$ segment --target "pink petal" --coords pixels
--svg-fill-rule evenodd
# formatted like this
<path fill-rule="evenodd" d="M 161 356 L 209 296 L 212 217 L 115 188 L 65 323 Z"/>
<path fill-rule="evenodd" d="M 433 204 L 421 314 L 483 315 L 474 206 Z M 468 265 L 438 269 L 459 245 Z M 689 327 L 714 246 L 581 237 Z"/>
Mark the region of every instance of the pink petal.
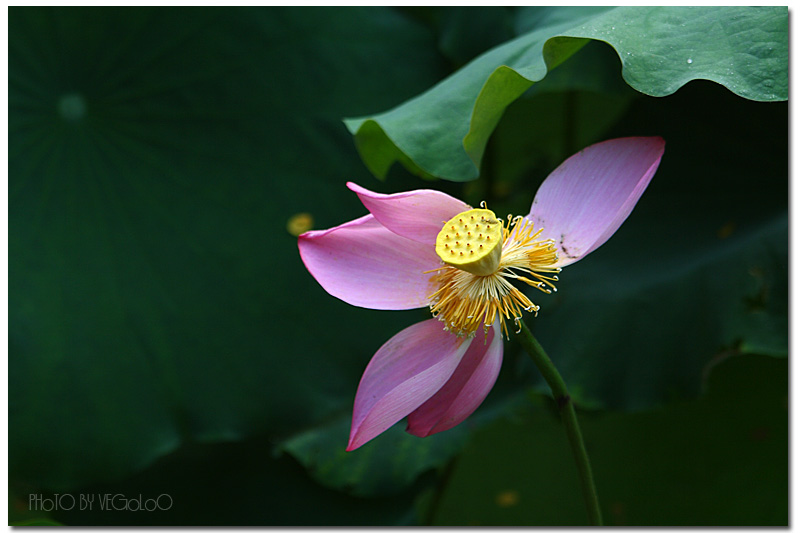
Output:
<path fill-rule="evenodd" d="M 380 223 L 393 232 L 404 237 L 433 246 L 437 235 L 446 221 L 459 213 L 470 209 L 469 205 L 442 192 L 431 190 L 417 190 L 394 194 L 382 194 L 373 192 L 350 182 L 346 185 L 358 195 L 361 201 Z"/>
<path fill-rule="evenodd" d="M 436 319 L 430 319 L 410 326 L 394 336 L 378 350 L 368 365 L 360 382 L 355 400 L 351 431 L 347 451 L 354 450 L 384 431 L 416 409 L 438 391 L 451 376 L 472 342 L 444 330 L 441 322 Z"/>
<path fill-rule="evenodd" d="M 300 235 L 298 242 L 301 257 L 307 269 L 328 293 L 352 305 L 374 309 L 409 309 L 427 306 L 432 289 L 429 279 L 430 275 L 422 273 L 438 267 L 441 263 L 432 245 L 425 245 L 399 236 L 386 229 L 369 214 L 360 218 L 328 230 L 312 231 Z"/>
<path fill-rule="evenodd" d="M 424 437 L 452 428 L 462 422 L 478 408 L 494 385 L 501 367 L 503 351 L 502 336 L 499 329 L 499 322 L 496 322 L 485 339 L 482 335 L 478 334 L 463 357 L 460 364 L 445 385 L 432 397 L 409 415 L 407 432 L 417 436 Z"/>
<path fill-rule="evenodd" d="M 553 238 L 557 244 L 559 256 L 558 266 L 565 266 L 579 260 L 597 248 L 612 236 L 629 215 L 656 171 L 664 151 L 664 140 L 659 137 L 632 137 L 611 140 L 593 145 L 572 156 L 551 173 L 538 190 L 528 217 L 534 221 L 536 227 L 544 227 L 542 238 Z"/>

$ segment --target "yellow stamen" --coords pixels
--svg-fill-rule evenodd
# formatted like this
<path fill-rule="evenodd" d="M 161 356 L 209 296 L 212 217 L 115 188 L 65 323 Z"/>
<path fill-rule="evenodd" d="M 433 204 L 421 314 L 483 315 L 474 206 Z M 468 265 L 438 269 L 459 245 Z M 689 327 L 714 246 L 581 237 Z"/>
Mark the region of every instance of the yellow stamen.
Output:
<path fill-rule="evenodd" d="M 436 250 L 445 265 L 434 271 L 431 280 L 437 288 L 430 296 L 432 314 L 445 323 L 445 328 L 458 335 L 472 336 L 482 326 L 486 333 L 499 316 L 503 333 L 508 338 L 507 320 L 520 321 L 523 311 L 536 313 L 540 308 L 511 283 L 514 279 L 519 280 L 546 293 L 554 292 L 558 273 L 562 269 L 553 266 L 557 260 L 557 251 L 553 239 L 537 240 L 544 229 L 534 230 L 533 222 L 523 217 L 509 218 L 506 224 L 501 223 L 489 209 L 474 209 L 457 215 L 445 224 L 445 228 L 466 217 L 480 217 L 488 228 L 487 235 L 474 236 L 467 234 L 466 242 L 458 243 L 459 255 L 444 244 L 444 229 L 440 233 L 436 243 Z M 465 249 L 479 239 L 484 241 L 477 247 L 469 247 L 470 254 L 462 254 Z"/>

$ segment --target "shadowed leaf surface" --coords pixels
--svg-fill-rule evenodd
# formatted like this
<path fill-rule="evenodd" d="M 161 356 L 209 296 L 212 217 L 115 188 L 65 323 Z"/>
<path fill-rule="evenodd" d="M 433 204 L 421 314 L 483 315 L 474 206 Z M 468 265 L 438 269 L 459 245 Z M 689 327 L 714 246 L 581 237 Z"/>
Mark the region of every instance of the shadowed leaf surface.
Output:
<path fill-rule="evenodd" d="M 349 409 L 359 376 L 371 352 L 411 317 L 353 309 L 326 295 L 304 269 L 286 222 L 297 213 L 310 213 L 315 228 L 331 226 L 363 214 L 363 207 L 344 185 L 346 180 L 369 180 L 338 117 L 406 97 L 434 82 L 441 73 L 430 32 L 388 9 L 19 9 L 10 12 L 9 226 L 10 282 L 10 445 L 12 478 L 56 490 L 124 476 L 187 442 L 237 440 L 254 433 L 287 434 Z M 344 325 L 357 325 L 361 332 L 343 330 Z"/>
<path fill-rule="evenodd" d="M 711 375 L 707 397 L 674 403 L 670 407 L 646 413 L 581 414 L 580 421 L 593 469 L 606 526 L 786 526 L 788 522 L 788 366 L 786 360 L 742 355 L 725 361 Z M 496 526 L 526 524 L 585 526 L 586 520 L 576 473 L 563 430 L 555 412 L 540 407 L 521 410 L 516 417 L 497 421 L 477 433 L 452 471 L 432 524 L 439 526 Z"/>

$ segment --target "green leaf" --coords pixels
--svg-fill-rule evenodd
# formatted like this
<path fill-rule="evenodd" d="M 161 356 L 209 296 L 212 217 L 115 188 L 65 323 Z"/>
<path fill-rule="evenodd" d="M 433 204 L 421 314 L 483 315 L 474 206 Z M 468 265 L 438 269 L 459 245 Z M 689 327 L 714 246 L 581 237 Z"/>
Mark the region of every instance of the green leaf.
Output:
<path fill-rule="evenodd" d="M 727 360 L 711 374 L 709 394 L 696 400 L 677 402 L 661 410 L 643 413 L 578 413 L 594 476 L 606 526 L 787 526 L 789 515 L 789 473 L 788 361 L 765 357 L 741 356 Z M 476 433 L 455 466 L 432 514 L 434 526 L 583 526 L 587 524 L 577 473 L 562 426 L 555 411 L 532 405 L 511 418 L 499 420 Z"/>
<path fill-rule="evenodd" d="M 507 106 L 557 66 L 566 60 L 591 39 L 606 42 L 614 47 L 622 62 L 623 77 L 632 87 L 646 94 L 661 96 L 671 94 L 690 80 L 706 79 L 718 82 L 740 96 L 759 101 L 787 100 L 788 96 L 788 9 L 779 7 L 620 7 L 616 8 L 534 8 L 533 16 L 523 11 L 522 35 L 487 52 L 424 93 L 386 112 L 345 121 L 368 168 L 379 178 L 383 178 L 391 165 L 398 160 L 414 174 L 456 181 L 476 179 L 487 141 Z M 531 123 L 531 128 L 546 128 L 550 125 L 542 120 Z"/>
<path fill-rule="evenodd" d="M 352 452 L 345 452 L 342 444 L 346 443 L 350 428 L 350 417 L 348 416 L 328 426 L 320 426 L 292 437 L 280 445 L 276 451 L 289 453 L 309 469 L 309 474 L 325 486 L 342 490 L 356 496 L 372 496 L 389 495 L 410 486 L 423 472 L 433 469 L 445 463 L 462 448 L 466 441 L 469 426 L 474 426 L 474 422 L 421 440 L 406 433 L 402 424 L 396 424 L 377 439 Z"/>
<path fill-rule="evenodd" d="M 494 184 L 496 196 L 504 198 L 530 188 L 530 177 L 557 167 L 564 160 L 581 149 L 604 137 L 610 128 L 620 120 L 633 101 L 642 97 L 622 81 L 617 71 L 618 58 L 612 49 L 597 41 L 590 41 L 568 61 L 531 88 L 525 95 L 511 104 L 493 134 L 490 155 L 484 162 L 483 172 Z M 532 128 L 531 125 L 540 121 L 548 124 L 548 128 Z M 527 209 L 530 205 L 519 205 L 517 212 Z M 485 195 L 473 201 L 486 199 Z"/>
<path fill-rule="evenodd" d="M 327 295 L 305 270 L 286 223 L 297 213 L 310 213 L 315 228 L 333 226 L 364 214 L 363 207 L 344 182 L 369 179 L 338 120 L 340 113 L 361 113 L 418 92 L 442 75 L 433 36 L 422 27 L 389 9 L 66 9 L 13 8 L 9 16 L 9 476 L 23 487 L 57 490 L 125 477 L 189 442 L 236 441 L 260 432 L 279 439 L 349 410 L 362 371 L 373 352 L 394 333 L 419 318 L 417 313 L 379 313 L 351 307 Z"/>
<path fill-rule="evenodd" d="M 617 50 L 621 60 L 624 80 L 635 89 L 652 96 L 665 96 L 673 93 L 691 80 L 706 79 L 722 84 L 735 94 L 755 101 L 780 101 L 788 99 L 788 8 L 776 6 L 762 7 L 623 7 L 601 14 L 591 22 L 564 33 L 576 37 L 589 38 L 607 42 Z"/>

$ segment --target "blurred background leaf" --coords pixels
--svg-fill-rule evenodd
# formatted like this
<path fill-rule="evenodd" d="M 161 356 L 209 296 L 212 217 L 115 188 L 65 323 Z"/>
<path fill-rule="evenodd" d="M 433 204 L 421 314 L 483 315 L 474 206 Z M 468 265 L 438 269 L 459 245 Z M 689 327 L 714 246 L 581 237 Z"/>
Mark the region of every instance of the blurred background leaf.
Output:
<path fill-rule="evenodd" d="M 339 9 L 12 9 L 10 12 L 10 364 L 11 476 L 21 486 L 65 490 L 89 483 L 119 479 L 187 443 L 239 440 L 255 434 L 278 438 L 349 411 L 361 371 L 376 347 L 412 317 L 402 313 L 374 313 L 345 306 L 325 294 L 303 267 L 286 223 L 296 213 L 310 213 L 315 227 L 326 227 L 360 215 L 364 208 L 344 186 L 346 180 L 368 181 L 338 115 L 384 106 L 422 90 L 444 73 L 430 31 L 393 10 Z"/>
<path fill-rule="evenodd" d="M 763 357 L 743 356 L 726 360 L 712 375 L 707 398 L 676 402 L 666 408 L 646 413 L 581 414 L 580 421 L 590 456 L 606 526 L 788 526 L 788 361 Z M 549 409 L 523 409 L 480 430 L 454 465 L 433 515 L 432 526 L 498 526 L 528 524 L 547 526 L 586 526 L 577 474 L 554 405 Z"/>
<path fill-rule="evenodd" d="M 466 441 L 469 426 L 458 427 L 444 433 L 438 438 L 418 440 L 409 439 L 403 424 L 396 424 L 382 435 L 380 441 L 374 440 L 364 445 L 360 453 L 345 452 L 340 442 L 347 440 L 350 429 L 350 416 L 345 416 L 333 425 L 317 427 L 293 437 L 281 445 L 279 450 L 287 452 L 308 468 L 310 475 L 324 485 L 358 496 L 388 495 L 410 485 L 422 474 L 443 464 L 462 448 Z"/>

